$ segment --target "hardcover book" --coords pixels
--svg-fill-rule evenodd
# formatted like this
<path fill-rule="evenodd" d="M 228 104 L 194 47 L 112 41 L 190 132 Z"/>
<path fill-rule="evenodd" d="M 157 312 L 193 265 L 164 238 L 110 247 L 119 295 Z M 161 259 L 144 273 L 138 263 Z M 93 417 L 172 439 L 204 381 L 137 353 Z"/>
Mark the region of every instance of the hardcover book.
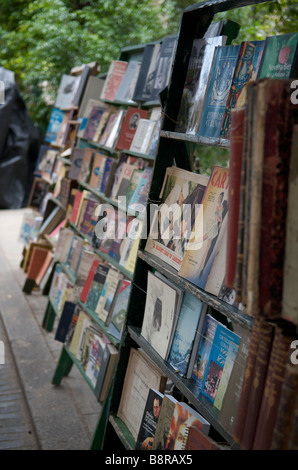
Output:
<path fill-rule="evenodd" d="M 227 46 L 217 47 L 215 52 L 213 65 L 211 71 L 204 105 L 197 134 L 198 136 L 203 137 L 207 140 L 210 139 L 219 138 L 220 130 L 229 93 L 232 82 L 234 72 L 237 62 L 240 46 L 236 45 L 234 46 Z"/>
<path fill-rule="evenodd" d="M 139 73 L 141 65 L 141 62 L 137 60 L 129 60 L 126 71 L 120 84 L 118 90 L 116 94 L 115 101 L 129 102 L 133 102 L 133 96 Z"/>
<path fill-rule="evenodd" d="M 117 140 L 116 148 L 120 150 L 129 150 L 136 131 L 141 118 L 147 118 L 148 114 L 146 110 L 142 109 L 138 109 L 133 107 L 128 107 L 123 122 L 119 135 L 118 142 Z"/>
<path fill-rule="evenodd" d="M 297 78 L 298 68 L 298 32 L 273 36 L 266 38 L 266 40 L 262 60 L 257 78 L 274 78 L 278 79 Z"/>
<path fill-rule="evenodd" d="M 103 89 L 101 95 L 101 99 L 106 100 L 113 101 L 115 98 L 120 85 L 124 75 L 127 68 L 128 63 L 125 61 L 113 60 L 110 65 L 107 76 L 104 83 Z"/>

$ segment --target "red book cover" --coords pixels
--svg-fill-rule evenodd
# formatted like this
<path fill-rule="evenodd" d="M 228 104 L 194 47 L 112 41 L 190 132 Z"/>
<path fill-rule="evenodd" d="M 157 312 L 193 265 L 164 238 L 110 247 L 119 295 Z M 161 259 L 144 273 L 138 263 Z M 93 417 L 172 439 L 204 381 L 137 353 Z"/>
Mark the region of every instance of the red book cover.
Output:
<path fill-rule="evenodd" d="M 33 249 L 28 268 L 27 273 L 27 278 L 31 280 L 35 280 L 38 277 L 39 273 L 43 266 L 48 255 L 49 251 L 48 249 L 35 246 Z"/>
<path fill-rule="evenodd" d="M 117 144 L 115 148 L 122 150 L 129 150 L 138 125 L 140 119 L 142 118 L 146 119 L 148 116 L 148 112 L 143 109 L 137 109 L 133 107 L 128 107 L 127 112 L 122 125 Z"/>
<path fill-rule="evenodd" d="M 104 91 L 103 99 L 112 101 L 114 100 L 119 87 L 127 67 L 128 63 L 124 61 L 112 61 L 106 80 L 108 81 L 106 89 Z"/>
<path fill-rule="evenodd" d="M 79 209 L 82 196 L 83 193 L 82 192 L 78 190 L 75 195 L 75 197 L 73 207 L 71 214 L 70 221 L 75 224 L 77 219 Z"/>
<path fill-rule="evenodd" d="M 99 260 L 94 260 L 91 266 L 89 273 L 87 277 L 80 295 L 80 300 L 85 303 L 87 299 L 90 288 L 98 266 L 99 264 Z"/>
<path fill-rule="evenodd" d="M 233 109 L 231 113 L 230 155 L 230 180 L 228 194 L 229 207 L 228 216 L 227 237 L 226 262 L 225 285 L 230 288 L 234 288 L 234 283 L 236 268 L 238 229 L 240 193 L 242 159 L 243 141 L 244 119 L 245 110 L 243 107 L 238 109 Z"/>

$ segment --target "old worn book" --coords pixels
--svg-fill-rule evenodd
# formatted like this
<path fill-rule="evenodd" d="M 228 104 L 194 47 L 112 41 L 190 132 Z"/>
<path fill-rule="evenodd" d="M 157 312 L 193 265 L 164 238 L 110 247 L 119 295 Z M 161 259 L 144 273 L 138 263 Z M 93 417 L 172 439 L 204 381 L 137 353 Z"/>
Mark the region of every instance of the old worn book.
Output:
<path fill-rule="evenodd" d="M 134 103 L 133 99 L 132 99 L 138 78 L 141 65 L 141 62 L 137 60 L 129 60 L 127 67 L 122 80 L 120 84 L 115 97 L 115 101 L 129 102 Z"/>
<path fill-rule="evenodd" d="M 284 264 L 283 288 L 282 307 L 282 317 L 298 325 L 298 296 L 296 268 L 298 264 L 298 240 L 296 236 L 298 229 L 298 216 L 295 205 L 298 195 L 298 171 L 296 154 L 298 146 L 298 125 L 293 126 L 292 147 L 290 160 L 289 177 L 287 214 L 286 231 L 285 259 Z"/>
<path fill-rule="evenodd" d="M 257 317 L 254 321 L 249 349 L 246 362 L 242 386 L 239 400 L 237 413 L 234 426 L 233 438 L 238 445 L 240 445 L 242 438 L 244 430 L 245 418 L 246 417 L 249 399 L 249 395 L 252 388 L 252 384 L 254 369 L 257 357 L 258 346 L 260 338 L 260 330 L 261 322 Z"/>
<path fill-rule="evenodd" d="M 113 101 L 115 98 L 119 87 L 126 70 L 128 63 L 125 61 L 117 60 L 113 60 L 110 65 L 107 76 L 105 80 L 101 95 L 101 100 L 106 100 Z"/>
<path fill-rule="evenodd" d="M 95 312 L 96 307 L 104 285 L 107 276 L 110 268 L 97 260 L 95 260 L 92 265 L 85 283 L 84 288 L 81 295 L 85 298 L 86 305 L 91 311 Z M 86 283 L 90 284 L 89 290 L 86 298 L 85 294 Z M 90 273 L 94 272 L 92 280 L 90 278 Z M 94 271 L 94 267 L 95 269 L 94 263 L 96 263 L 96 268 L 95 273 Z"/>
<path fill-rule="evenodd" d="M 235 276 L 236 272 L 237 243 L 238 233 L 239 210 L 240 198 L 241 175 L 243 146 L 244 126 L 244 119 L 245 109 L 243 108 L 232 110 L 231 115 L 230 155 L 229 175 L 230 179 L 228 193 L 229 209 L 227 223 L 227 240 L 226 255 L 225 286 L 230 288 L 234 287 Z"/>
<path fill-rule="evenodd" d="M 120 150 L 129 150 L 136 131 L 141 118 L 147 118 L 148 114 L 146 110 L 142 109 L 138 109 L 133 107 L 128 107 L 124 118 L 116 145 L 116 148 Z"/>
<path fill-rule="evenodd" d="M 116 299 L 111 308 L 111 312 L 108 331 L 115 337 L 120 340 L 121 339 L 124 326 L 126 318 L 127 309 L 130 296 L 131 288 L 131 281 L 124 279 L 119 282 L 119 286 L 118 291 L 116 294 Z"/>
<path fill-rule="evenodd" d="M 208 184 L 205 191 L 202 203 L 197 215 L 195 225 L 196 229 L 190 240 L 179 271 L 179 275 L 187 279 L 196 285 L 217 296 L 225 276 L 225 268 L 226 226 L 228 206 L 229 169 L 224 167 L 214 166 L 211 173 Z M 214 262 L 217 268 L 212 271 Z"/>
<path fill-rule="evenodd" d="M 241 441 L 241 449 L 250 450 L 253 444 L 262 399 L 271 352 L 272 345 L 274 337 L 275 330 L 273 325 L 265 321 L 263 321 L 261 325 L 260 334 L 260 339 L 258 347 L 257 357 L 253 373 L 252 386 L 250 391 L 246 414 L 244 428 L 244 430 Z"/>
<path fill-rule="evenodd" d="M 128 362 L 120 401 L 117 413 L 117 416 L 125 423 L 135 440 L 138 439 L 137 438 L 145 407 L 149 389 L 154 388 L 164 393 L 166 381 L 166 377 L 145 353 L 140 349 L 131 348 Z"/>
<path fill-rule="evenodd" d="M 104 349 L 102 357 L 99 351 L 96 357 L 96 362 L 98 370 L 97 378 L 95 388 L 95 394 L 97 398 L 100 402 L 104 401 L 107 397 L 112 380 L 114 375 L 119 353 L 116 347 L 112 343 L 107 343 Z"/>
<path fill-rule="evenodd" d="M 159 99 L 159 93 L 166 88 L 169 82 L 170 77 L 173 58 L 175 53 L 176 45 L 176 36 L 168 36 L 163 39 L 161 45 L 160 52 L 155 74 L 154 81 L 150 97 L 150 101 L 155 101 Z"/>
<path fill-rule="evenodd" d="M 275 335 L 272 346 L 272 350 L 268 367 L 268 371 L 265 384 L 264 392 L 260 408 L 257 426 L 252 448 L 254 450 L 269 450 L 271 446 L 281 392 L 282 384 L 283 384 L 287 361 L 288 361 L 290 345 L 294 339 L 293 334 L 284 331 L 280 328 L 276 327 Z"/>

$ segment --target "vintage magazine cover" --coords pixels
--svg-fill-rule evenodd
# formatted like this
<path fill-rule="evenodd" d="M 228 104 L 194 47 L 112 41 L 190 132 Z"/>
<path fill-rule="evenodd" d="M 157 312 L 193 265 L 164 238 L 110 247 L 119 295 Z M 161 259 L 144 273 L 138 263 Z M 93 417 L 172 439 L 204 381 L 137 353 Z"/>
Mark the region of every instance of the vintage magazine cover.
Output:
<path fill-rule="evenodd" d="M 167 169 L 163 185 L 160 194 L 161 204 L 153 217 L 153 221 L 145 248 L 146 251 L 158 257 L 177 270 L 181 267 L 182 262 L 192 230 L 195 218 L 195 214 L 199 209 L 208 181 L 208 176 L 194 173 L 173 166 Z"/>
<path fill-rule="evenodd" d="M 221 245 L 222 238 L 226 236 L 226 224 L 228 204 L 229 169 L 214 165 L 204 197 L 203 202 L 195 223 L 202 229 L 195 230 L 191 239 L 181 267 L 179 271 L 180 275 L 199 287 L 205 289 L 206 284 L 211 282 L 212 273 L 210 272 L 215 261 L 225 250 L 225 245 Z M 222 270 L 218 265 L 217 278 L 216 282 L 218 293 L 222 283 L 225 270 L 225 257 L 223 257 L 222 266 Z M 220 280 L 218 273 L 221 271 Z"/>

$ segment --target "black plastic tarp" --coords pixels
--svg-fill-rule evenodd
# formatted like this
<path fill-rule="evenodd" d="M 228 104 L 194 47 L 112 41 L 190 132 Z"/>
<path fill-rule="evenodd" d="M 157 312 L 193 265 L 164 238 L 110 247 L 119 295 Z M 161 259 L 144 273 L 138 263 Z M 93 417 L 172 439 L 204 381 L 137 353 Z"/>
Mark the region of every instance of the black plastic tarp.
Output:
<path fill-rule="evenodd" d="M 26 203 L 32 182 L 34 167 L 37 158 L 39 146 L 41 142 L 40 131 L 35 125 L 28 113 L 25 103 L 15 82 L 14 73 L 0 66 L 0 209 L 15 209 L 23 207 Z"/>

